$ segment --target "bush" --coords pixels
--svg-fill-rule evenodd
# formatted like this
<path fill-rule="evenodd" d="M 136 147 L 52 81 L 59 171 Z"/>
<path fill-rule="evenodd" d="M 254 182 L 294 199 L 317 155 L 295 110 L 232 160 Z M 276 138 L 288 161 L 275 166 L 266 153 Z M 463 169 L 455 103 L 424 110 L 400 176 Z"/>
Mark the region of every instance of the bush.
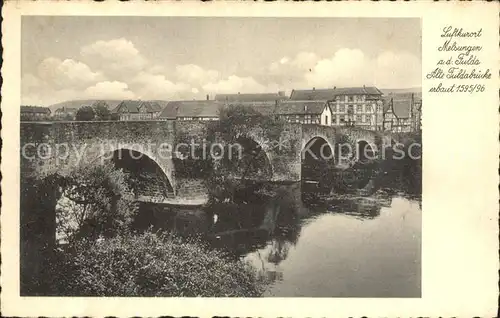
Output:
<path fill-rule="evenodd" d="M 116 169 L 112 162 L 100 165 L 88 165 L 80 166 L 71 171 L 68 175 L 61 178 L 61 195 L 56 206 L 56 218 L 58 235 L 68 242 L 82 238 L 95 239 L 101 236 L 111 237 L 120 233 L 129 231 L 136 212 L 133 202 L 126 197 L 132 193 L 128 183 L 128 176 L 120 169 Z"/>
<path fill-rule="evenodd" d="M 90 106 L 83 106 L 79 108 L 75 116 L 77 121 L 90 121 L 94 120 L 95 116 L 95 112 L 93 108 Z"/>
<path fill-rule="evenodd" d="M 117 237 L 100 241 L 86 241 L 76 244 L 69 253 L 63 254 L 53 265 L 55 293 L 61 295 L 84 296 L 194 296 L 214 297 L 227 296 L 260 296 L 265 286 L 264 281 L 250 265 L 238 260 L 228 258 L 219 251 L 209 249 L 199 242 L 188 242 L 176 237 L 166 237 L 148 232 L 137 236 Z"/>

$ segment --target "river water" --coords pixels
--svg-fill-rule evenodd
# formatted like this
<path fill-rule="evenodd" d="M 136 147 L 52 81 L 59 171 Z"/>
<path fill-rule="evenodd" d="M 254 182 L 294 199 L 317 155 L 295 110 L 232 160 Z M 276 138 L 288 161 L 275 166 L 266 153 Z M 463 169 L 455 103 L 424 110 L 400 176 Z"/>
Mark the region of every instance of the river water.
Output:
<path fill-rule="evenodd" d="M 421 211 L 419 202 L 396 195 L 387 197 L 365 198 L 345 198 L 338 203 L 312 209 L 300 219 L 296 236 L 293 240 L 274 238 L 268 240 L 266 245 L 243 256 L 246 260 L 269 275 L 274 281 L 270 286 L 264 296 L 353 297 L 420 297 L 421 289 Z"/>
<path fill-rule="evenodd" d="M 213 247 L 226 250 L 235 257 L 245 260 L 254 266 L 258 273 L 266 278 L 269 284 L 264 296 L 293 297 L 421 297 L 421 198 L 411 198 L 403 193 L 380 191 L 368 198 L 351 195 L 321 197 L 304 195 L 300 188 L 288 187 L 274 201 L 257 203 L 251 200 L 231 207 L 216 207 L 214 211 L 222 211 L 213 216 L 198 209 L 174 208 L 176 229 L 193 233 L 203 232 Z M 172 217 L 167 222 L 172 225 Z"/>

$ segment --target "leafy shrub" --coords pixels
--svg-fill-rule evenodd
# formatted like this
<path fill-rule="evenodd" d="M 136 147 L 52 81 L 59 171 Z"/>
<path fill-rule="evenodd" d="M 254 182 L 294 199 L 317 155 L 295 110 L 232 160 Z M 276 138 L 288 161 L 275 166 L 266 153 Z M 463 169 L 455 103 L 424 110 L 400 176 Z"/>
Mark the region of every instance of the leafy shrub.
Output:
<path fill-rule="evenodd" d="M 129 177 L 120 169 L 116 169 L 112 163 L 107 163 L 100 165 L 79 166 L 61 179 L 61 195 L 56 206 L 56 217 L 58 232 L 65 240 L 70 241 L 83 237 L 96 239 L 100 236 L 110 237 L 128 231 L 136 212 L 132 201 L 127 198 L 131 191 L 127 182 Z"/>
<path fill-rule="evenodd" d="M 102 121 L 103 120 L 107 120 L 111 119 L 111 113 L 109 109 L 108 104 L 104 101 L 97 101 L 93 106 L 95 117 L 96 118 L 93 119 Z"/>
<path fill-rule="evenodd" d="M 209 249 L 199 242 L 188 242 L 176 237 L 166 237 L 148 232 L 137 236 L 121 236 L 99 241 L 83 241 L 73 246 L 72 250 L 60 255 L 59 259 L 53 264 L 55 294 L 82 296 L 200 296 L 208 297 L 227 296 L 259 296 L 263 291 L 265 285 L 263 280 L 250 265 L 239 260 L 227 258 L 222 252 Z"/>
<path fill-rule="evenodd" d="M 79 121 L 89 121 L 94 120 L 96 114 L 95 113 L 94 109 L 90 106 L 81 106 L 77 111 L 76 116 L 76 120 Z"/>

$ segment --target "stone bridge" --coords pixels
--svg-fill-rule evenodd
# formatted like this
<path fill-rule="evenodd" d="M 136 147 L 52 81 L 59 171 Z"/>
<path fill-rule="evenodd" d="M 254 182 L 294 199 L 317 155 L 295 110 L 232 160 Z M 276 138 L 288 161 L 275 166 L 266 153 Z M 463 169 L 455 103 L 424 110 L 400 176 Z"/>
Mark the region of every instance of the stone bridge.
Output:
<path fill-rule="evenodd" d="M 207 141 L 209 127 L 213 122 L 168 120 L 170 121 L 113 121 L 91 122 L 22 122 L 20 131 L 21 163 L 21 177 L 43 177 L 56 173 L 64 175 L 70 172 L 74 167 L 100 163 L 110 158 L 120 150 L 130 150 L 142 156 L 155 166 L 156 170 L 166 181 L 171 196 L 189 197 L 190 191 L 194 188 L 203 191 L 201 185 L 203 176 L 192 171 L 189 166 L 192 161 L 177 159 L 178 149 L 186 152 L 191 144 L 198 147 Z M 378 147 L 385 137 L 379 133 L 351 127 L 331 127 L 308 124 L 286 124 L 277 136 L 259 126 L 248 129 L 241 137 L 251 141 L 265 154 L 265 161 L 269 166 L 269 173 L 260 177 L 260 181 L 282 182 L 299 181 L 303 178 L 302 171 L 305 150 L 311 147 L 311 152 L 320 155 L 319 150 L 332 156 L 332 160 L 338 157 L 339 149 L 336 149 L 339 144 L 348 142 L 353 148 L 361 142 Z"/>

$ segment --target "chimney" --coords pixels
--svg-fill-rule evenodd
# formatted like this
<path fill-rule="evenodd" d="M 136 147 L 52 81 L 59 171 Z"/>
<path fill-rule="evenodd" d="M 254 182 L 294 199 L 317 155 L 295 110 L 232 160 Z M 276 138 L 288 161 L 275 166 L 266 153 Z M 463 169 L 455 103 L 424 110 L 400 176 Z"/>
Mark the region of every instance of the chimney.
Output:
<path fill-rule="evenodd" d="M 240 95 L 240 92 L 238 92 L 238 95 Z"/>
<path fill-rule="evenodd" d="M 313 92 L 315 89 L 315 87 L 313 87 Z"/>
<path fill-rule="evenodd" d="M 363 87 L 364 88 L 366 88 L 364 84 Z"/>
<path fill-rule="evenodd" d="M 335 85 L 333 89 L 334 89 L 335 91 L 336 87 Z"/>
<path fill-rule="evenodd" d="M 278 91 L 278 96 L 283 97 L 285 96 L 285 91 Z"/>
<path fill-rule="evenodd" d="M 206 95 L 206 100 L 209 100 L 209 94 Z"/>

